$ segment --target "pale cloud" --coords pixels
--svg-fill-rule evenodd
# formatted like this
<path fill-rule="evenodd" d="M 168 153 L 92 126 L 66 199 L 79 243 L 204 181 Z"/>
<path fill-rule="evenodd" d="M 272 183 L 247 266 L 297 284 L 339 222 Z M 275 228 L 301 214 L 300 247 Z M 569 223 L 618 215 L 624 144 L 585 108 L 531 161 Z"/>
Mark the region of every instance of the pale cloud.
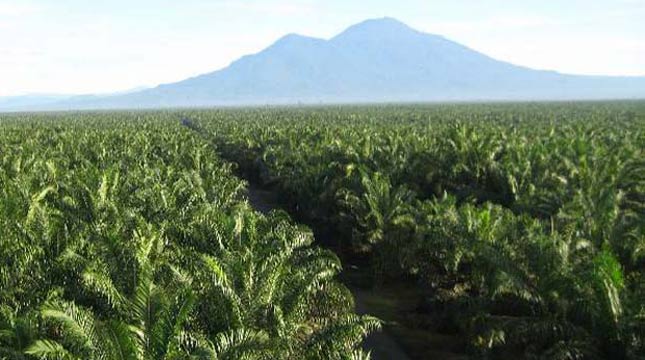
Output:
<path fill-rule="evenodd" d="M 496 31 L 502 30 L 507 31 L 520 29 L 524 30 L 532 28 L 541 28 L 551 26 L 562 25 L 562 23 L 546 17 L 538 16 L 506 15 L 471 21 L 456 21 L 438 22 L 432 23 L 429 29 L 431 32 L 439 34 L 470 33 Z"/>
<path fill-rule="evenodd" d="M 39 12 L 42 8 L 35 4 L 31 3 L 11 1 L 0 1 L 0 17 L 19 17 L 33 14 Z"/>
<path fill-rule="evenodd" d="M 645 43 L 637 39 L 609 35 L 602 37 L 584 38 L 573 34 L 559 33 L 543 38 L 536 36 L 527 37 L 510 34 L 503 38 L 492 38 L 488 39 L 481 37 L 476 39 L 463 41 L 466 45 L 472 45 L 475 49 L 495 58 L 516 64 L 542 70 L 555 70 L 563 73 L 591 75 L 645 76 L 645 70 L 641 60 L 645 58 Z M 599 66 L 604 64 L 612 64 L 612 66 Z M 584 62 L 580 59 L 590 59 Z M 600 48 L 597 44 L 604 44 Z"/>
<path fill-rule="evenodd" d="M 621 0 L 620 3 L 625 5 L 630 6 L 641 9 L 644 8 L 645 8 L 645 2 L 642 0 Z"/>
<path fill-rule="evenodd" d="M 229 0 L 227 1 L 213 3 L 213 6 L 223 10 L 239 12 L 250 12 L 264 14 L 268 16 L 286 16 L 307 15 L 315 13 L 318 8 L 314 1 L 292 1 L 287 3 L 276 1 L 238 1 Z"/>

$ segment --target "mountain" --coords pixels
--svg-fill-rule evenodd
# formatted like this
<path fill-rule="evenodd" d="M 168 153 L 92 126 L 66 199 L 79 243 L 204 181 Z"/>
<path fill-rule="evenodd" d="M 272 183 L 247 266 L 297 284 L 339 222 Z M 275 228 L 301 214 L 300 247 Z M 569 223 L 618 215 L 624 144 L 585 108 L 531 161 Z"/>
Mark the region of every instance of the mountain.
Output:
<path fill-rule="evenodd" d="M 31 94 L 29 95 L 0 97 L 0 109 L 7 109 L 9 110 L 14 109 L 29 108 L 37 106 L 45 106 L 58 103 L 71 98 L 74 96 L 68 95 L 46 94 Z"/>
<path fill-rule="evenodd" d="M 103 94 L 73 95 L 51 94 L 31 94 L 25 95 L 0 97 L 0 111 L 43 110 L 65 108 L 71 104 L 82 103 L 87 103 L 101 99 L 121 95 L 125 95 L 134 93 L 149 89 L 149 87 L 137 87 L 132 89 L 111 93 Z"/>
<path fill-rule="evenodd" d="M 224 69 L 175 83 L 163 85 L 135 93 L 98 99 L 66 100 L 55 105 L 60 109 L 89 108 L 138 108 L 310 103 L 462 101 L 471 100 L 545 100 L 645 98 L 645 77 L 621 77 L 568 75 L 550 71 L 535 70 L 497 60 L 441 36 L 420 32 L 392 18 L 384 18 L 362 22 L 327 40 L 293 34 L 287 35 L 259 53 L 243 57 Z"/>

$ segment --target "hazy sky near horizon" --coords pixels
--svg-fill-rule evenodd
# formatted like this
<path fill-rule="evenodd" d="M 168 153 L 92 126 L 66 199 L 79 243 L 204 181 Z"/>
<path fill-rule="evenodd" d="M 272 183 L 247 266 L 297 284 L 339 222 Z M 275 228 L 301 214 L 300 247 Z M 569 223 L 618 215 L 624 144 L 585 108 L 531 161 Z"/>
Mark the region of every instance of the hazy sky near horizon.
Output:
<path fill-rule="evenodd" d="M 369 18 L 394 17 L 421 31 L 442 35 L 498 59 L 534 68 L 579 74 L 630 75 L 645 76 L 645 0 L 455 0 L 445 1 L 423 0 L 382 0 L 358 1 L 336 0 L 154 0 L 0 0 L 0 96 L 34 93 L 103 93 L 176 81 L 222 68 L 243 55 L 260 51 L 288 32 L 329 39 L 349 26 Z"/>

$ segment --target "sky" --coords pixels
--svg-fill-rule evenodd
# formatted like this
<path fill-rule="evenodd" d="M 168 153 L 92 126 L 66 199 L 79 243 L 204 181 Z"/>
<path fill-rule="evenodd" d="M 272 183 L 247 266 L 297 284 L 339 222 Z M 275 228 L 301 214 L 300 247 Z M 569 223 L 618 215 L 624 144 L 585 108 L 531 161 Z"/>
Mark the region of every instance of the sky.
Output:
<path fill-rule="evenodd" d="M 12 0 L 0 0 L 0 96 L 31 94 L 72 94 L 107 93 L 177 81 L 223 68 L 241 56 L 260 51 L 288 32 L 323 38 L 331 38 L 351 25 L 370 18 L 393 17 L 421 31 L 442 35 L 495 58 L 530 67 L 576 74 L 645 76 L 645 0 L 396 0 L 288 0 Z"/>

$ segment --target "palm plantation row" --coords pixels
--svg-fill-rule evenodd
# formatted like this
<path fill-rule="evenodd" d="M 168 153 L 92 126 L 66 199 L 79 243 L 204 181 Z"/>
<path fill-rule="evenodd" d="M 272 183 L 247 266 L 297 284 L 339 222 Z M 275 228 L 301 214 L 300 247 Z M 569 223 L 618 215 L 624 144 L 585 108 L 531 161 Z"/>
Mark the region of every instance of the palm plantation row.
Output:
<path fill-rule="evenodd" d="M 645 133 L 645 104 L 637 102 L 616 103 L 400 106 L 291 109 L 259 109 L 186 112 L 204 129 L 225 159 L 238 163 L 241 173 L 275 190 L 295 213 L 310 222 L 337 229 L 344 246 L 353 252 L 370 254 L 375 283 L 409 277 L 415 278 L 425 300 L 418 306 L 433 318 L 432 326 L 466 335 L 473 355 L 486 358 L 645 359 Z"/>
<path fill-rule="evenodd" d="M 289 109 L 252 109 L 134 113 L 0 115 L 0 288 L 0 359 L 234 359 L 367 358 L 358 346 L 365 335 L 379 326 L 374 318 L 354 316 L 350 292 L 335 279 L 342 268 L 336 255 L 313 245 L 312 234 L 278 211 L 266 216 L 251 211 L 245 199 L 245 183 L 233 175 L 235 168 L 218 158 L 212 145 L 245 175 L 274 189 L 299 218 L 338 230 L 340 248 L 371 257 L 374 284 L 412 277 L 425 298 L 418 308 L 431 319 L 428 326 L 465 335 L 476 358 L 643 358 L 645 354 L 645 181 L 645 103 L 624 103 L 408 106 Z M 190 117 L 206 139 L 178 123 L 180 116 Z"/>
<path fill-rule="evenodd" d="M 210 145 L 179 124 L 176 114 L 160 113 L 116 113 L 0 116 L 0 305 L 0 359 L 368 359 L 359 347 L 364 336 L 380 326 L 376 319 L 354 315 L 351 293 L 335 279 L 341 268 L 338 258 L 329 251 L 313 246 L 311 232 L 294 224 L 285 213 L 260 214 L 250 209 L 245 197 L 245 183 L 232 174 L 231 166 L 217 157 Z"/>

